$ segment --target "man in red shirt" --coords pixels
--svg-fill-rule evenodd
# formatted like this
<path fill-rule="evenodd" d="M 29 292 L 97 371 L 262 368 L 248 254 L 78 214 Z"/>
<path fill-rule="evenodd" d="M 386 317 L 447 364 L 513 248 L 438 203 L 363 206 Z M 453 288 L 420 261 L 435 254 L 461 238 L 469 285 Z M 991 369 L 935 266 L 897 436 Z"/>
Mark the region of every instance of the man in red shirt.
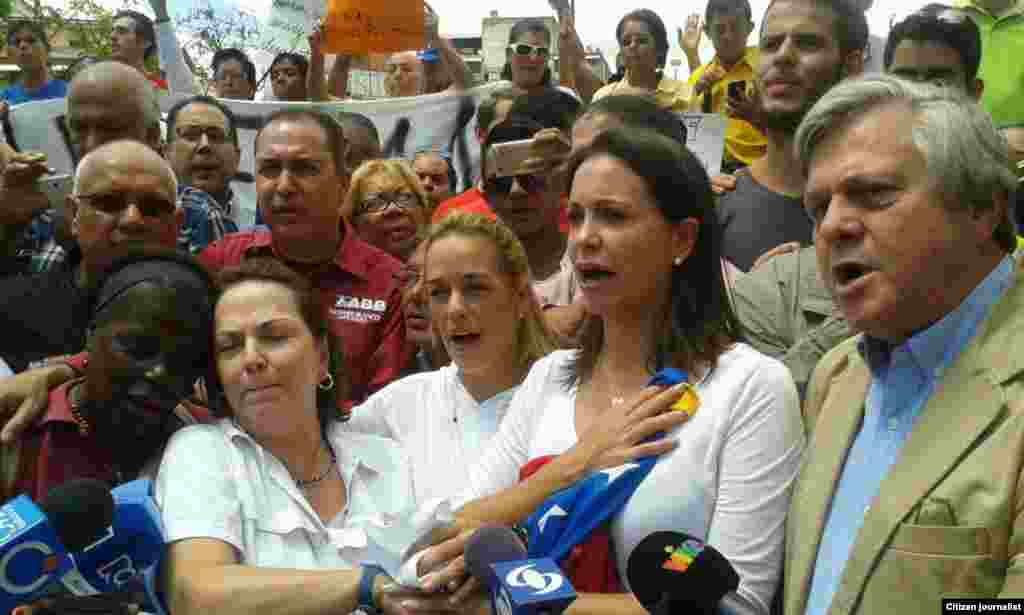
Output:
<path fill-rule="evenodd" d="M 347 362 L 346 373 L 334 376 L 346 378 L 351 385 L 351 402 L 356 403 L 396 378 L 413 354 L 406 344 L 399 286 L 396 282 L 402 263 L 359 239 L 340 213 L 349 178 L 344 159 L 346 144 L 340 125 L 330 117 L 312 110 L 284 110 L 272 114 L 257 134 L 255 144 L 255 179 L 262 218 L 269 227 L 230 235 L 206 248 L 199 258 L 213 270 L 240 263 L 244 258 L 270 254 L 308 277 L 319 290 L 333 331 L 343 342 Z"/>

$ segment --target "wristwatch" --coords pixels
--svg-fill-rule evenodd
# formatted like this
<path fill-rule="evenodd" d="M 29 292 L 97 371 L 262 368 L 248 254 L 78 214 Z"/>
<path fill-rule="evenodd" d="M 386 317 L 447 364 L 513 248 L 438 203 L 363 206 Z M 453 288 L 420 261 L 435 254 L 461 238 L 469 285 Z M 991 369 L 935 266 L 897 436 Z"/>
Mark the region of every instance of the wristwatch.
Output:
<path fill-rule="evenodd" d="M 364 564 L 358 592 L 358 605 L 352 615 L 377 615 L 381 612 L 374 600 L 373 591 L 375 581 L 378 575 L 387 574 L 380 566 L 372 564 Z"/>

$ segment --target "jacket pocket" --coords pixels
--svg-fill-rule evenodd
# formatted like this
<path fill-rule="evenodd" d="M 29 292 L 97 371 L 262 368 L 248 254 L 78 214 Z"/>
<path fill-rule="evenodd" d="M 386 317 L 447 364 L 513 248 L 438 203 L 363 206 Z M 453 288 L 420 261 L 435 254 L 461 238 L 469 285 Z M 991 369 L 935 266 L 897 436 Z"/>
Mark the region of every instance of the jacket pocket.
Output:
<path fill-rule="evenodd" d="M 942 526 L 905 524 L 898 527 L 890 544 L 892 550 L 920 556 L 953 557 L 988 557 L 992 552 L 991 537 L 988 528 L 972 526 Z"/>

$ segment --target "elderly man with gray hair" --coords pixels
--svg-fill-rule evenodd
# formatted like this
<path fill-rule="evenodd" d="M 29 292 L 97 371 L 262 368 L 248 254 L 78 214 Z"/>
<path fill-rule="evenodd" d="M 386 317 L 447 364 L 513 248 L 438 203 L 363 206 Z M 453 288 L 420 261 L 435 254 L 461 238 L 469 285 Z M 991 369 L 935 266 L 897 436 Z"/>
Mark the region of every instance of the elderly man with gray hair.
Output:
<path fill-rule="evenodd" d="M 811 437 L 788 519 L 785 606 L 786 615 L 837 613 L 939 613 L 942 598 L 1024 597 L 1024 363 L 1018 350 L 1024 342 L 1024 282 L 1011 253 L 1015 243 L 1006 203 L 1016 181 L 1008 166 L 1006 145 L 986 112 L 958 93 L 883 75 L 838 84 L 817 103 L 800 124 L 795 141 L 808 178 L 804 207 L 812 218 L 819 269 L 843 316 L 859 334 L 836 347 L 817 366 L 808 389 L 804 418 Z"/>

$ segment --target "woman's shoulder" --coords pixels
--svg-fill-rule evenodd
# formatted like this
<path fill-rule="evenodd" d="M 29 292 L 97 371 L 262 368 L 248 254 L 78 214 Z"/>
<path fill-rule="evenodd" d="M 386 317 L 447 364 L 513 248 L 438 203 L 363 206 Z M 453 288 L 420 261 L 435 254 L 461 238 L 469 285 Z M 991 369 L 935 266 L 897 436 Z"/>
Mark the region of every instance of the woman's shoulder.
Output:
<path fill-rule="evenodd" d="M 526 382 L 539 379 L 548 380 L 555 378 L 560 379 L 569 375 L 569 371 L 573 361 L 577 354 L 577 350 L 556 350 L 541 358 L 534 362 L 526 378 Z"/>
<path fill-rule="evenodd" d="M 719 356 L 710 378 L 709 385 L 724 388 L 737 388 L 753 394 L 762 393 L 796 395 L 795 383 L 787 367 L 779 360 L 765 355 L 746 343 L 737 342 Z"/>
<path fill-rule="evenodd" d="M 232 421 L 226 418 L 222 418 L 210 423 L 187 425 L 177 430 L 171 437 L 166 448 L 171 449 L 177 447 L 189 447 L 218 446 L 225 445 L 229 440 L 228 430 Z"/>

